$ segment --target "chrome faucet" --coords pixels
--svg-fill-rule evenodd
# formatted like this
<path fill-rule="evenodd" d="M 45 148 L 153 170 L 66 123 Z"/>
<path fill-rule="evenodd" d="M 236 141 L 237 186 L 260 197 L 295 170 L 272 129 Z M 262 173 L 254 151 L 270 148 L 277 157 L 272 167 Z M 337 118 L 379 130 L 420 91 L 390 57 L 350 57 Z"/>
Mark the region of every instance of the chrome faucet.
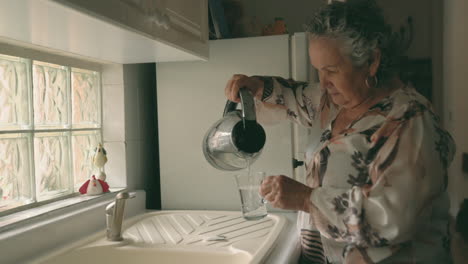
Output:
<path fill-rule="evenodd" d="M 121 235 L 122 229 L 122 225 L 124 214 L 125 203 L 127 199 L 130 199 L 136 197 L 136 192 L 131 192 L 123 191 L 117 194 L 114 201 L 107 205 L 106 210 L 106 224 L 107 228 L 106 231 L 107 239 L 111 241 L 119 241 L 123 240 L 122 233 Z"/>

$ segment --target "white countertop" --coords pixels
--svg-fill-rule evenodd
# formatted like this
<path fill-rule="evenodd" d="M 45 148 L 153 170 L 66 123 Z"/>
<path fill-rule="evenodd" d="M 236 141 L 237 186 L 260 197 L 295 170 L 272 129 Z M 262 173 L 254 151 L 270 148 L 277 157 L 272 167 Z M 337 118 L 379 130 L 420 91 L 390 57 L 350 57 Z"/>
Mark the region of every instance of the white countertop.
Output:
<path fill-rule="evenodd" d="M 300 253 L 300 242 L 297 229 L 297 213 L 293 212 L 273 212 L 273 214 L 281 215 L 286 217 L 288 221 L 279 237 L 276 246 L 272 250 L 269 256 L 264 263 L 269 264 L 296 264 L 298 260 Z"/>
<path fill-rule="evenodd" d="M 224 263 L 219 254 L 240 251 L 244 253 L 235 257 L 239 261 L 242 257 L 242 263 L 276 263 L 280 264 L 297 263 L 297 255 L 296 246 L 298 242 L 296 228 L 295 213 L 274 212 L 270 214 L 265 218 L 255 221 L 247 221 L 243 219 L 240 212 L 230 211 L 188 211 L 150 211 L 127 220 L 123 227 L 126 231 L 123 234 L 125 242 L 131 241 L 131 246 L 107 241 L 101 231 L 73 244 L 57 250 L 49 255 L 43 255 L 33 263 L 83 263 L 88 262 L 96 263 L 110 261 L 116 263 L 125 263 L 125 257 L 129 257 L 136 263 L 144 263 L 155 257 L 159 257 L 159 263 Z M 226 240 L 214 241 L 204 239 L 204 237 L 214 237 L 221 234 Z M 143 254 L 142 248 L 155 246 L 155 250 L 150 250 Z M 125 250 L 103 251 L 111 248 L 122 248 Z M 175 246 L 179 249 L 176 254 L 172 250 Z M 232 258 L 234 255 L 227 254 L 228 258 Z"/>
<path fill-rule="evenodd" d="M 107 200 L 92 206 L 85 206 L 87 210 L 74 210 L 73 214 L 68 212 L 56 213 L 60 215 L 50 214 L 46 215 L 35 222 L 31 221 L 27 226 L 20 228 L 16 228 L 0 233 L 0 247 L 11 254 L 4 254 L 0 256 L 0 263 L 24 263 L 35 259 L 57 249 L 58 245 L 65 246 L 88 235 L 96 232 L 96 230 L 102 230 L 103 226 L 104 207 L 108 204 Z M 281 264 L 296 263 L 300 253 L 300 248 L 297 228 L 296 227 L 296 212 L 281 211 L 279 212 L 270 212 L 273 214 L 284 216 L 287 221 L 274 246 L 270 251 L 267 258 L 263 263 L 270 264 Z M 139 194 L 140 199 L 132 199 L 128 201 L 128 216 L 133 216 L 141 213 L 144 207 L 144 193 Z M 42 239 L 44 233 L 49 233 L 53 231 L 56 235 Z M 55 232 L 60 229 L 62 232 Z M 83 225 L 84 221 L 88 224 Z M 71 225 L 76 228 L 70 228 Z"/>

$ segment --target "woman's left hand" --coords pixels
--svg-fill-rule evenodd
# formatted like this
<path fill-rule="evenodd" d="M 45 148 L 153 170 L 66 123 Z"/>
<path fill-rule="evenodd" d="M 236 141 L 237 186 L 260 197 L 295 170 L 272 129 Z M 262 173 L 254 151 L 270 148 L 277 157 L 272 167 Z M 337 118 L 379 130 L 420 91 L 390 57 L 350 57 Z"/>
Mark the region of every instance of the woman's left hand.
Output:
<path fill-rule="evenodd" d="M 280 175 L 278 176 L 269 176 L 264 179 L 260 187 L 260 193 L 264 199 L 268 201 L 271 205 L 277 208 L 285 209 L 290 210 L 299 210 L 309 212 L 310 196 L 313 189 L 284 175 Z"/>

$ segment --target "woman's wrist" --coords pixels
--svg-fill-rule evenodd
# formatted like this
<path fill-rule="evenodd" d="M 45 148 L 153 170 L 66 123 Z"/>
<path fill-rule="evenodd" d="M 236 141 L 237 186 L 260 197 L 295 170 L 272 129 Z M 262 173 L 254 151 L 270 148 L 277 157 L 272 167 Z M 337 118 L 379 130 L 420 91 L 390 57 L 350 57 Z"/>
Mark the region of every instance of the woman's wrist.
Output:
<path fill-rule="evenodd" d="M 270 96 L 273 90 L 273 77 L 267 76 L 251 76 L 254 78 L 258 80 L 260 84 L 259 83 L 258 88 L 256 92 L 255 93 L 256 98 L 261 101 L 263 101 L 268 97 Z"/>

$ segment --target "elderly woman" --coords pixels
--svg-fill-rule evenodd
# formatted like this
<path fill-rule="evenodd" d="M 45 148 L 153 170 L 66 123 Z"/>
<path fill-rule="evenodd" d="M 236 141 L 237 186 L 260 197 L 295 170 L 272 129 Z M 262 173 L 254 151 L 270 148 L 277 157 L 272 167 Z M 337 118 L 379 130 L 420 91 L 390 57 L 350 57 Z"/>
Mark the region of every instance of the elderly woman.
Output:
<path fill-rule="evenodd" d="M 306 161 L 306 184 L 300 183 L 283 175 L 266 177 L 260 189 L 260 194 L 275 207 L 299 211 L 298 223 L 301 228 L 302 263 L 451 263 L 448 245 L 448 221 L 447 168 L 454 154 L 454 144 L 450 135 L 442 128 L 429 102 L 412 87 L 400 81 L 397 66 L 401 42 L 384 20 L 382 12 L 373 0 L 361 0 L 344 3 L 336 2 L 321 9 L 314 17 L 309 26 L 309 52 L 311 65 L 319 72 L 320 86 L 275 77 L 235 75 L 228 81 L 225 92 L 228 99 L 238 102 L 238 90 L 242 87 L 248 88 L 258 99 L 258 115 L 268 119 L 289 119 L 307 126 L 321 125 L 323 130 L 319 145 Z"/>

